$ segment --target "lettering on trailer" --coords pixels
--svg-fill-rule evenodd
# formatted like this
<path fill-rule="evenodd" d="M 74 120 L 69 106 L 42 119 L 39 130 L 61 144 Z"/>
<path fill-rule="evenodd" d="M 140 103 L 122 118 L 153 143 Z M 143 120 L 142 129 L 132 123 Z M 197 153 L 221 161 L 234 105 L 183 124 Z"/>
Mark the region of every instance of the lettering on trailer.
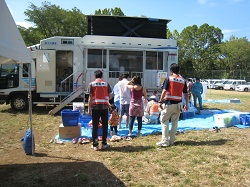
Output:
<path fill-rule="evenodd" d="M 56 45 L 58 43 L 56 42 L 45 42 L 45 44 L 50 45 Z"/>

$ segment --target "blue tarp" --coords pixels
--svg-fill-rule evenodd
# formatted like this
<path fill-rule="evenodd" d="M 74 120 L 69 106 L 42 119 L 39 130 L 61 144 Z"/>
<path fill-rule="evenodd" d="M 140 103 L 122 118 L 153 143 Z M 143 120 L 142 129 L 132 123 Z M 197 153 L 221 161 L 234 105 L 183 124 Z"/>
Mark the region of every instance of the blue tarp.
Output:
<path fill-rule="evenodd" d="M 182 120 L 179 121 L 178 126 L 178 130 L 185 131 L 190 130 L 194 130 L 211 129 L 216 126 L 214 118 L 214 114 L 220 114 L 233 112 L 237 112 L 238 111 L 230 110 L 203 110 L 199 113 L 201 114 L 196 114 L 192 117 Z M 150 134 L 157 134 L 161 133 L 161 125 L 159 124 L 149 124 L 143 123 L 141 134 L 142 136 L 146 136 Z M 88 128 L 88 122 L 92 119 L 88 116 L 83 116 L 83 120 L 79 120 L 82 124 L 81 133 L 82 137 L 87 138 L 91 138 L 92 134 L 92 130 L 89 126 Z M 118 129 L 118 135 L 121 136 L 127 136 L 129 131 L 127 127 L 126 129 L 124 122 L 122 125 L 123 129 Z M 136 136 L 138 131 L 138 126 L 136 122 L 135 122 L 132 135 Z M 246 126 L 238 124 L 239 125 L 235 125 L 236 127 L 241 128 L 249 128 L 249 126 Z M 56 139 L 60 138 L 57 134 Z M 170 129 L 171 127 L 171 122 L 170 124 Z"/>

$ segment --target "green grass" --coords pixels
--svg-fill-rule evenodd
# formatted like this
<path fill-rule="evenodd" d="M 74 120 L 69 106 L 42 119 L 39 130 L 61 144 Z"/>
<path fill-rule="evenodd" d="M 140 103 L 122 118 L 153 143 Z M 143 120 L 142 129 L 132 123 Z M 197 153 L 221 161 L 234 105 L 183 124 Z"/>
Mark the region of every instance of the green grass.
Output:
<path fill-rule="evenodd" d="M 35 139 L 36 144 L 35 155 L 31 156 L 25 155 L 20 141 L 25 131 L 29 126 L 27 112 L 13 112 L 9 106 L 4 105 L 0 107 L 0 115 L 1 119 L 0 126 L 0 151 L 1 155 L 0 162 L 0 180 L 1 186 L 119 186 L 158 187 L 173 186 L 177 187 L 196 186 L 250 186 L 249 174 L 250 172 L 250 128 L 245 129 L 241 129 L 233 127 L 229 128 L 224 128 L 218 133 L 208 130 L 190 131 L 176 136 L 176 141 L 174 146 L 165 148 L 159 148 L 154 144 L 161 139 L 161 135 L 152 135 L 136 138 L 131 141 L 110 142 L 110 150 L 97 152 L 90 149 L 90 144 L 83 145 L 68 143 L 61 145 L 49 142 L 58 132 L 58 127 L 61 122 L 61 117 L 58 113 L 55 117 L 47 114 L 50 109 L 43 106 L 34 107 L 32 116 Z M 249 112 L 250 97 L 250 93 L 243 92 L 208 90 L 207 99 L 232 99 L 236 98 L 240 99 L 241 103 L 204 103 L 204 109 L 228 109 Z"/>

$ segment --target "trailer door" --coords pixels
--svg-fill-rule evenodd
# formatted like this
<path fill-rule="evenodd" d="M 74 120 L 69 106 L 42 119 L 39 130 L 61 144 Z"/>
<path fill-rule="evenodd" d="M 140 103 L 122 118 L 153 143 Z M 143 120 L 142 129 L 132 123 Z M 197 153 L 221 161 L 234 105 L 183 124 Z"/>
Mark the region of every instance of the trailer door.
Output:
<path fill-rule="evenodd" d="M 37 71 L 37 92 L 40 93 L 54 93 L 56 90 L 56 51 L 54 50 L 37 50 L 37 63 L 36 67 Z"/>

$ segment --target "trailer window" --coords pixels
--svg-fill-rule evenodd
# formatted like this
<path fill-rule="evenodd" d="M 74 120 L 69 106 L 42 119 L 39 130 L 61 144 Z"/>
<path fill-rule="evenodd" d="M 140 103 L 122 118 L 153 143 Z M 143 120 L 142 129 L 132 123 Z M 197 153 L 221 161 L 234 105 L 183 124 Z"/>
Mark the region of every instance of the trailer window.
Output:
<path fill-rule="evenodd" d="M 88 68 L 106 68 L 106 54 L 107 54 L 106 50 L 98 49 L 88 49 Z"/>
<path fill-rule="evenodd" d="M 142 72 L 143 68 L 143 52 L 141 51 L 126 51 L 110 50 L 109 61 L 109 71 L 124 72 L 124 71 L 129 72 Z"/>
<path fill-rule="evenodd" d="M 62 39 L 61 42 L 61 44 L 74 44 L 74 40 L 72 39 Z"/>
<path fill-rule="evenodd" d="M 149 51 L 147 51 L 146 54 L 146 69 L 153 70 L 163 70 L 163 52 Z"/>

